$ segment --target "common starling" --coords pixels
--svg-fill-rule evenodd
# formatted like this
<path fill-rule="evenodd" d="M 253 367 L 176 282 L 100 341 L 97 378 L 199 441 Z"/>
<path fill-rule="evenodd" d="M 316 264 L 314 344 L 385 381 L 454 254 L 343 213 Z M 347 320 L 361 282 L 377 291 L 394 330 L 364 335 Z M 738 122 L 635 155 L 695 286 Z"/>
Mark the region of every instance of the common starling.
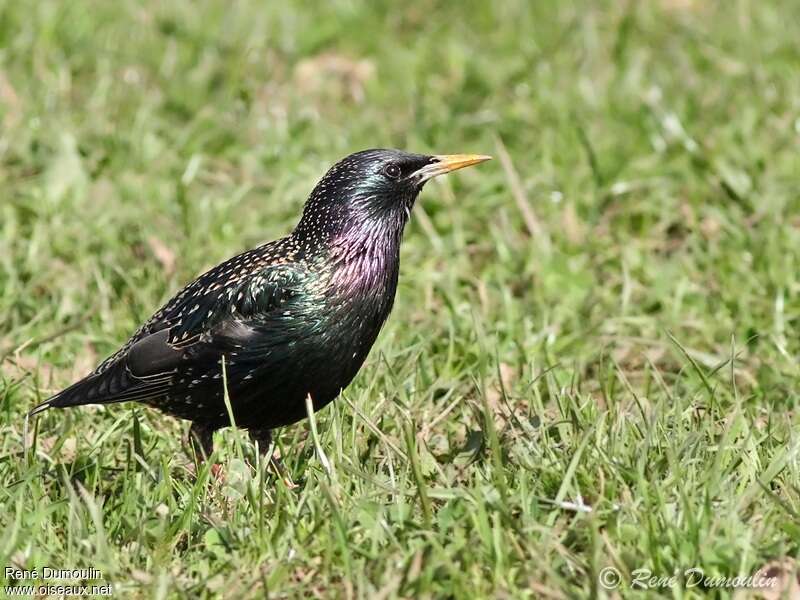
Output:
<path fill-rule="evenodd" d="M 306 398 L 310 396 L 315 412 L 328 404 L 351 382 L 364 361 L 392 307 L 398 282 L 400 237 L 419 193 L 428 179 L 490 159 L 480 155 L 422 155 L 387 149 L 371 149 L 352 154 L 334 165 L 318 183 L 307 200 L 300 221 L 290 235 L 235 256 L 195 279 L 157 311 L 120 349 L 100 364 L 94 372 L 32 409 L 30 416 L 51 408 L 136 401 L 192 422 L 190 436 L 196 448 L 208 457 L 212 451 L 212 433 L 231 424 L 223 393 L 225 382 L 235 424 L 246 428 L 263 453 L 270 445 L 271 429 L 296 422 L 306 416 Z"/>

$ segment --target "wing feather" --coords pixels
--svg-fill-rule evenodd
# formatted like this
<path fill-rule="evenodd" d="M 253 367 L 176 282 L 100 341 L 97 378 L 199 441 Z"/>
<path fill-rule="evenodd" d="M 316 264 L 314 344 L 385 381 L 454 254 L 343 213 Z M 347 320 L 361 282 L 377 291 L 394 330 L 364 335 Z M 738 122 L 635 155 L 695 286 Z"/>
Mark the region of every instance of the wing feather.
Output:
<path fill-rule="evenodd" d="M 217 368 L 222 355 L 246 346 L 255 329 L 247 324 L 263 322 L 298 294 L 303 280 L 308 274 L 297 264 L 280 264 L 265 267 L 250 277 L 211 289 L 200 295 L 186 296 L 186 290 L 208 287 L 201 277 L 179 294 L 138 331 L 121 350 L 102 363 L 95 372 L 36 407 L 32 414 L 50 407 L 62 407 L 93 403 L 107 403 L 127 401 L 153 401 L 161 397 L 166 398 L 185 391 L 189 383 L 214 377 L 210 369 Z"/>

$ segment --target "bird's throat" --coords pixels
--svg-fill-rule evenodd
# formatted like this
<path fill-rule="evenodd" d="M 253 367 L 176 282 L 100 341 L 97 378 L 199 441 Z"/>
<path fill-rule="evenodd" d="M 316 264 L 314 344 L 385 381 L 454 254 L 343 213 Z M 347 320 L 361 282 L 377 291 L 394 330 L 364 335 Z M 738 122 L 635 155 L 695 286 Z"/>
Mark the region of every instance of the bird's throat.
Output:
<path fill-rule="evenodd" d="M 331 249 L 331 262 L 333 270 L 331 281 L 334 287 L 349 293 L 375 295 L 380 297 L 388 295 L 393 298 L 396 288 L 399 266 L 399 253 L 402 227 L 389 227 L 387 223 L 380 223 L 373 225 L 367 225 L 347 230 L 334 240 Z"/>

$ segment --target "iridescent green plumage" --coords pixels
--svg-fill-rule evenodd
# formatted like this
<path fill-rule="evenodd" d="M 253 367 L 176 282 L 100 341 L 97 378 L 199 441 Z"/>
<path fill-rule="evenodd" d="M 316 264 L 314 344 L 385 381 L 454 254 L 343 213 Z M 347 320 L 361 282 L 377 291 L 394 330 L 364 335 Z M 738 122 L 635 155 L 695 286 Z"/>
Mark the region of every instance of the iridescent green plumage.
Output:
<path fill-rule="evenodd" d="M 102 363 L 93 373 L 34 409 L 32 415 L 51 407 L 65 407 L 93 403 L 138 401 L 193 422 L 193 430 L 205 452 L 210 452 L 210 432 L 231 422 L 224 401 L 223 379 L 226 383 L 236 423 L 250 430 L 265 448 L 270 429 L 298 421 L 306 415 L 305 400 L 310 396 L 316 410 L 331 402 L 358 372 L 393 305 L 399 270 L 399 244 L 411 209 L 427 178 L 463 165 L 464 157 L 435 157 L 390 150 L 371 150 L 353 154 L 332 167 L 310 194 L 301 219 L 292 234 L 229 259 L 189 284 L 146 322 L 122 348 Z"/>

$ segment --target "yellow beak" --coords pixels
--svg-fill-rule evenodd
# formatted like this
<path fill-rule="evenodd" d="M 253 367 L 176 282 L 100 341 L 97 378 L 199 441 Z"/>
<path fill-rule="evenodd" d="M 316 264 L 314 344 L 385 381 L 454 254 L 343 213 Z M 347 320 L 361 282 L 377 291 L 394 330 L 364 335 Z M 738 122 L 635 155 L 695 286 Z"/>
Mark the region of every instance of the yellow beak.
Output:
<path fill-rule="evenodd" d="M 452 155 L 438 155 L 434 157 L 445 172 L 449 172 L 480 163 L 491 159 L 493 157 L 486 155 L 460 154 L 456 154 Z"/>
<path fill-rule="evenodd" d="M 434 177 L 483 162 L 491 159 L 491 156 L 470 154 L 456 154 L 452 155 L 433 155 L 434 161 L 417 171 L 413 176 L 419 176 L 421 182 L 425 181 Z"/>

